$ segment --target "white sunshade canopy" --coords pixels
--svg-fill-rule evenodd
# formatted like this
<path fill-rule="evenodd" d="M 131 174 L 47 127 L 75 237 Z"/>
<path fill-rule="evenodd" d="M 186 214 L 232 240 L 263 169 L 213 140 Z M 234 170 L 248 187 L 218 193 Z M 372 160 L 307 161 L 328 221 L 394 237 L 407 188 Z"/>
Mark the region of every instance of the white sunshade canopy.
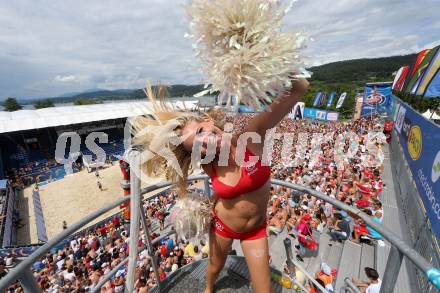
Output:
<path fill-rule="evenodd" d="M 11 112 L 0 111 L 0 133 L 19 131 L 75 124 L 131 117 L 147 114 L 150 112 L 149 102 L 144 101 L 140 102 L 126 102 L 76 106 L 64 106 L 47 108 L 35 110 L 22 110 Z M 173 103 L 176 108 L 192 110 L 196 109 L 198 101 L 178 101 Z"/>
<path fill-rule="evenodd" d="M 434 112 L 434 113 L 428 109 L 427 111 L 422 114 L 425 118 L 430 119 L 436 120 L 440 120 L 440 115 L 438 115 L 438 114 Z"/>

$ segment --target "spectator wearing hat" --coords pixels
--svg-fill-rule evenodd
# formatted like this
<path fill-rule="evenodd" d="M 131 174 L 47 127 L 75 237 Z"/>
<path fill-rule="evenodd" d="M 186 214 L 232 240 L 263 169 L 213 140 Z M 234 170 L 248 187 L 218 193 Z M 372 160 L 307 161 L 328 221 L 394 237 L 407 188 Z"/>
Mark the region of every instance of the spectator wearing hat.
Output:
<path fill-rule="evenodd" d="M 120 293 L 124 292 L 125 285 L 124 272 L 120 270 L 116 274 L 114 282 L 114 292 L 116 293 Z"/>
<path fill-rule="evenodd" d="M 304 214 L 299 223 L 296 229 L 297 230 L 298 242 L 300 244 L 295 247 L 298 249 L 297 258 L 300 261 L 304 261 L 302 257 L 305 255 L 306 251 L 306 247 L 307 237 L 311 238 L 312 234 L 311 233 L 310 225 L 312 218 L 310 214 Z"/>

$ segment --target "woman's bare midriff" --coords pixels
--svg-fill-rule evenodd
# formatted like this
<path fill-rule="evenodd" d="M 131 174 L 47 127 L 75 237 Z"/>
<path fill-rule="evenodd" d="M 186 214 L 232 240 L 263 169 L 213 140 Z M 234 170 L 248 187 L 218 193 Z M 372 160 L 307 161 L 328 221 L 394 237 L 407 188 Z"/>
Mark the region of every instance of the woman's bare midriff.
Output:
<path fill-rule="evenodd" d="M 226 199 L 218 198 L 215 207 L 215 212 L 222 222 L 235 232 L 239 233 L 248 232 L 254 230 L 266 220 L 266 214 L 270 191 L 270 179 L 260 188 L 252 192 L 244 194 L 234 199 Z"/>

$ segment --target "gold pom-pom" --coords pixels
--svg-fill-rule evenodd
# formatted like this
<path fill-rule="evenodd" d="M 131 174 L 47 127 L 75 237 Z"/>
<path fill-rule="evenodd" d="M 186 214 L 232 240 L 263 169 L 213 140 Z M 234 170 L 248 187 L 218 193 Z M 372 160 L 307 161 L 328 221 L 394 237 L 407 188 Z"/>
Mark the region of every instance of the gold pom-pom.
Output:
<path fill-rule="evenodd" d="M 237 100 L 255 108 L 271 102 L 271 97 L 290 87 L 293 72 L 299 74 L 304 72 L 299 52 L 304 46 L 305 37 L 299 33 L 280 33 L 281 21 L 290 8 L 283 8 L 278 1 L 258 0 L 194 0 L 186 7 L 190 20 L 190 36 L 197 41 L 193 47 L 202 64 L 202 69 L 208 78 L 207 89 L 198 95 L 219 92 L 219 103 L 225 103 L 230 104 L 232 96 L 236 96 Z"/>

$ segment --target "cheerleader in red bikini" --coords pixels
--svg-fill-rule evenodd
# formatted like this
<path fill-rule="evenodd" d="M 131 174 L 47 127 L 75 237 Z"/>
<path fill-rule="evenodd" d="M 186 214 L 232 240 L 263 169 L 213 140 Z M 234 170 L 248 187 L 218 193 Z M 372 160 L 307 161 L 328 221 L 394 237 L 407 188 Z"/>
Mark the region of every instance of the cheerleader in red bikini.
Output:
<path fill-rule="evenodd" d="M 225 166 L 218 163 L 222 140 L 223 131 L 210 116 L 172 110 L 166 110 L 157 108 L 154 117 L 143 117 L 140 123 L 134 124 L 139 132 L 151 125 L 163 124 L 167 121 L 173 120 L 175 125 L 167 130 L 180 137 L 185 138 L 182 144 L 176 146 L 172 144 L 166 144 L 175 156 L 183 174 L 180 174 L 168 166 L 164 158 L 160 156 L 154 156 L 143 165 L 143 169 L 150 175 L 159 173 L 163 171 L 168 179 L 176 182 L 181 194 L 185 194 L 187 187 L 187 178 L 192 169 L 191 162 L 191 153 L 196 142 L 201 146 L 200 153 L 203 158 L 207 153 L 209 139 L 216 138 L 216 152 L 215 159 L 208 164 L 202 165 L 203 169 L 211 178 L 214 193 L 213 197 L 212 220 L 209 236 L 209 262 L 206 274 L 206 293 L 213 292 L 215 282 L 224 265 L 234 239 L 240 240 L 242 248 L 249 270 L 254 291 L 258 293 L 272 292 L 270 277 L 269 264 L 269 250 L 266 235 L 266 214 L 270 193 L 270 167 L 262 165 L 263 144 L 247 141 L 247 145 L 244 149 L 244 166 L 239 166 L 236 162 L 238 137 L 232 136 L 228 162 Z M 260 113 L 250 120 L 243 131 L 257 133 L 261 138 L 261 142 L 264 142 L 266 131 L 273 128 L 288 114 L 299 99 L 308 90 L 308 82 L 304 79 L 297 79 L 292 82 L 292 88 L 276 98 L 267 111 Z M 147 147 L 152 144 L 152 137 L 146 135 L 138 138 L 138 142 Z M 160 137 L 166 137 L 168 133 L 160 133 Z M 250 165 L 248 161 L 257 162 Z"/>

